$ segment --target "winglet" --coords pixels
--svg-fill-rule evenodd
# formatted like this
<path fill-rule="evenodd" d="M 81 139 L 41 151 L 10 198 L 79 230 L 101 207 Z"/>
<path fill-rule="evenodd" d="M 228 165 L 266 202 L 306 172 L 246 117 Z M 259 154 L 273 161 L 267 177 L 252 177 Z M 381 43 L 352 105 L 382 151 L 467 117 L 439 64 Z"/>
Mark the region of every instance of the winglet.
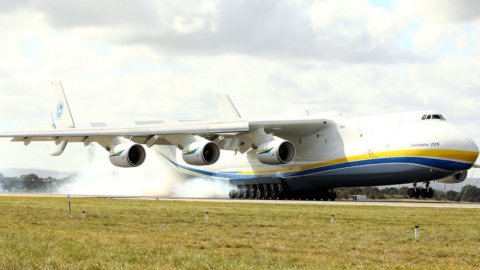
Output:
<path fill-rule="evenodd" d="M 238 120 L 242 119 L 240 114 L 233 103 L 228 95 L 224 94 L 217 94 L 218 99 L 220 107 L 220 110 L 222 117 L 223 120 Z"/>
<path fill-rule="evenodd" d="M 53 89 L 52 98 L 52 127 L 55 129 L 59 129 L 74 128 L 75 124 L 69 107 L 67 99 L 62 86 L 61 82 L 53 82 L 52 85 Z M 52 148 L 51 156 L 60 156 L 64 151 L 69 141 L 63 140 L 59 140 L 55 142 Z"/>

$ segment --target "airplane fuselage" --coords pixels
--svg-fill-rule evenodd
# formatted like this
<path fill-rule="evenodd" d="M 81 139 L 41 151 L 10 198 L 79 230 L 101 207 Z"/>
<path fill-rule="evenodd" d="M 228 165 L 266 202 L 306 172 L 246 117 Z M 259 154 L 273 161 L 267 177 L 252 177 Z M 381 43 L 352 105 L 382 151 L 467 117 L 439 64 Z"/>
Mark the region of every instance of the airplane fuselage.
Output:
<path fill-rule="evenodd" d="M 235 186 L 282 183 L 292 190 L 328 189 L 338 187 L 385 185 L 432 181 L 441 179 L 470 169 L 478 157 L 478 147 L 471 138 L 446 121 L 436 112 L 426 111 L 352 118 L 339 113 L 329 113 L 320 117 L 327 117 L 333 120 L 331 125 L 305 137 L 285 138 L 294 144 L 296 153 L 293 161 L 284 165 L 267 165 L 260 162 L 254 148 L 243 154 L 222 150 L 221 157 L 217 163 L 207 166 L 191 166 L 182 160 L 181 151 L 176 151 L 175 156 L 166 154 L 158 147 L 159 152 L 181 171 L 193 175 L 227 180 Z M 443 119 L 431 119 L 439 116 Z"/>
<path fill-rule="evenodd" d="M 236 187 L 229 194 L 231 198 L 279 199 L 295 194 L 295 198 L 336 199 L 334 187 L 380 185 L 425 182 L 425 189 L 413 188 L 408 191 L 410 197 L 432 198 L 433 191 L 428 182 L 436 180 L 447 183 L 457 183 L 465 180 L 467 170 L 473 166 L 479 154 L 479 149 L 472 139 L 447 122 L 439 113 L 430 111 L 380 115 L 352 118 L 337 112 L 328 112 L 300 117 L 257 119 L 247 120 L 242 118 L 229 97 L 225 95 L 219 95 L 221 121 L 193 121 L 169 123 L 160 123 L 120 128 L 96 127 L 80 129 L 76 127 L 61 82 L 53 82 L 52 130 L 9 132 L 0 133 L 0 138 L 12 138 L 12 142 L 21 142 L 27 145 L 35 141 L 54 142 L 51 155 L 58 156 L 62 154 L 69 143 L 98 144 L 106 150 L 111 164 L 118 167 L 129 168 L 141 166 L 146 158 L 145 146 L 157 151 L 179 170 L 190 175 L 213 178 L 229 182 Z"/>

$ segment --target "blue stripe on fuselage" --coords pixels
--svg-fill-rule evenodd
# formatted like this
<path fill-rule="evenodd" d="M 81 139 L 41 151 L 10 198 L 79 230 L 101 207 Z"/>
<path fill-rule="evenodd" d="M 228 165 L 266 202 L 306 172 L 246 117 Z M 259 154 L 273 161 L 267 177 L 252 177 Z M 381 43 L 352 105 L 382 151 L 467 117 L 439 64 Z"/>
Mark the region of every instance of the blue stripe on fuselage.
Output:
<path fill-rule="evenodd" d="M 303 176 L 335 170 L 362 166 L 375 165 L 399 163 L 406 164 L 411 164 L 434 168 L 447 171 L 455 172 L 470 169 L 472 164 L 461 162 L 431 158 L 417 157 L 399 157 L 387 158 L 371 159 L 352 162 L 348 162 L 339 164 L 329 165 L 321 167 L 293 172 L 266 174 L 239 174 L 228 172 L 211 172 L 198 169 L 182 165 L 179 164 L 165 157 L 167 160 L 175 166 L 193 173 L 200 174 L 211 177 L 234 179 L 251 179 L 261 177 L 279 177 L 283 178 Z"/>

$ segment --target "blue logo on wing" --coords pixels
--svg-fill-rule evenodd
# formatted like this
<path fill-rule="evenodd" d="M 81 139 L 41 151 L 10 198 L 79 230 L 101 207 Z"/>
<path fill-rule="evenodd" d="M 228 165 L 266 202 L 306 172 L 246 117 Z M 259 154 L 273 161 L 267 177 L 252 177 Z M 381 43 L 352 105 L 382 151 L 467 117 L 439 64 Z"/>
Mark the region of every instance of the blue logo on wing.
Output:
<path fill-rule="evenodd" d="M 56 112 L 56 119 L 59 120 L 60 120 L 64 113 L 64 105 L 63 103 L 59 103 L 58 105 L 57 103 Z"/>

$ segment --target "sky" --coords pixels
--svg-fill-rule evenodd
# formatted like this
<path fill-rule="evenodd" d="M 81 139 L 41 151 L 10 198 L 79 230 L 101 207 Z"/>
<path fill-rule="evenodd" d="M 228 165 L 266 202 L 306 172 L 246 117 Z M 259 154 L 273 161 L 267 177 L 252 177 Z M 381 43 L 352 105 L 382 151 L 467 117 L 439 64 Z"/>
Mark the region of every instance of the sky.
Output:
<path fill-rule="evenodd" d="M 105 122 L 112 126 L 126 126 L 137 120 L 180 120 L 219 119 L 215 93 L 228 93 L 244 117 L 280 115 L 290 111 L 308 109 L 315 112 L 337 110 L 353 116 L 416 110 L 438 110 L 451 122 L 470 134 L 480 144 L 480 120 L 478 116 L 480 95 L 480 2 L 473 0 L 381 1 L 306 0 L 290 1 L 266 0 L 257 1 L 175 0 L 156 1 L 98 0 L 68 1 L 40 0 L 0 1 L 0 131 L 49 129 L 50 125 L 50 82 L 59 80 L 63 83 L 77 126 L 86 127 L 92 122 Z M 2 140 L 0 144 L 3 153 L 0 167 L 19 167 L 74 171 L 88 162 L 88 152 L 82 145 L 70 145 L 63 157 L 49 157 L 50 144 L 34 143 L 27 147 Z"/>

